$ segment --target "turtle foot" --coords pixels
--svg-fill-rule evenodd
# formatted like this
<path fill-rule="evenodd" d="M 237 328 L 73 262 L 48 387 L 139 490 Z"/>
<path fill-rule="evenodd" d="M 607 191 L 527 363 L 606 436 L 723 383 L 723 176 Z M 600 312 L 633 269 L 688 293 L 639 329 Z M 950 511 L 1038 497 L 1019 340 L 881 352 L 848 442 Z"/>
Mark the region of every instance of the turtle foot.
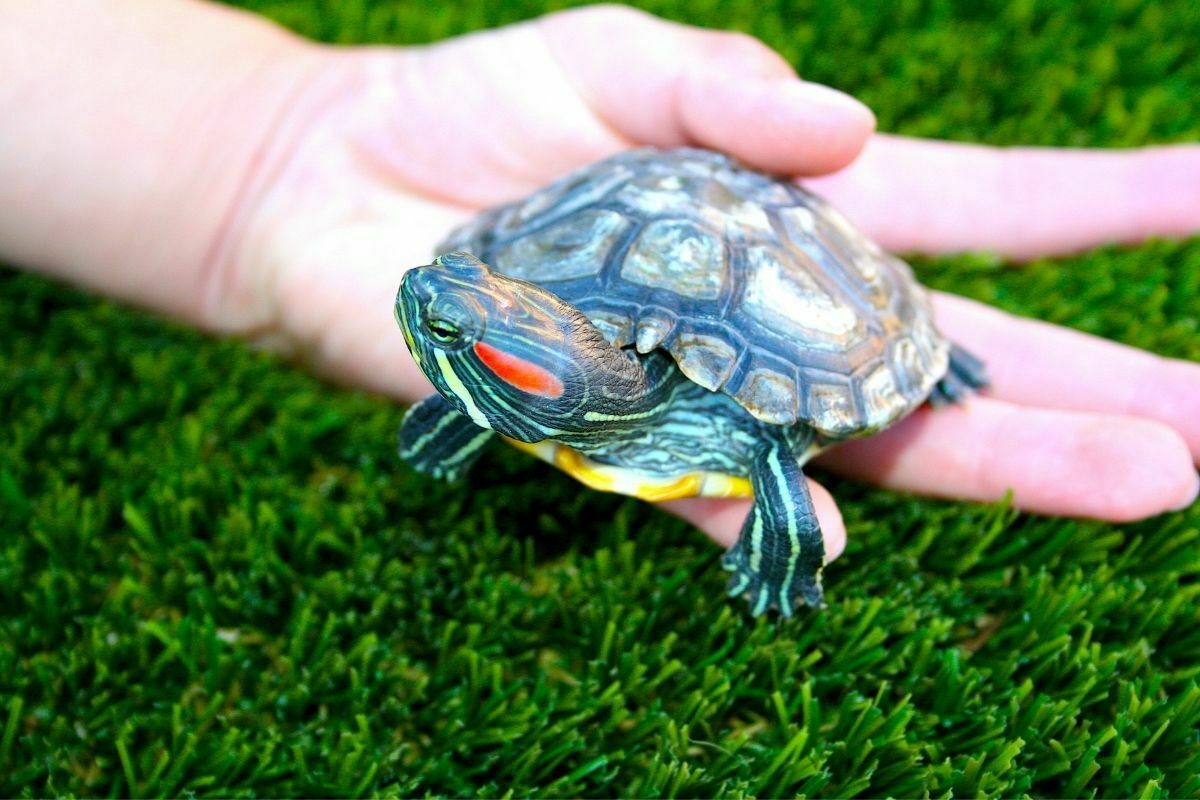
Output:
<path fill-rule="evenodd" d="M 820 571 L 811 576 L 796 575 L 791 585 L 766 579 L 758 572 L 751 569 L 745 554 L 736 545 L 723 555 L 722 564 L 723 568 L 734 573 L 727 584 L 727 592 L 730 597 L 744 596 L 748 601 L 751 615 L 757 617 L 768 611 L 777 611 L 784 618 L 790 618 L 800 606 L 806 605 L 818 609 L 823 609 L 825 604 Z"/>
<path fill-rule="evenodd" d="M 478 426 L 451 406 L 441 395 L 435 394 L 415 405 L 406 413 L 399 432 L 398 443 L 400 456 L 419 472 L 439 479 L 453 482 L 462 478 L 481 454 L 484 446 L 494 435 L 493 431 Z"/>
<path fill-rule="evenodd" d="M 929 398 L 932 405 L 938 407 L 953 403 L 961 403 L 970 395 L 989 386 L 989 381 L 984 363 L 977 357 L 958 345 L 951 344 L 947 372 L 935 386 Z"/>

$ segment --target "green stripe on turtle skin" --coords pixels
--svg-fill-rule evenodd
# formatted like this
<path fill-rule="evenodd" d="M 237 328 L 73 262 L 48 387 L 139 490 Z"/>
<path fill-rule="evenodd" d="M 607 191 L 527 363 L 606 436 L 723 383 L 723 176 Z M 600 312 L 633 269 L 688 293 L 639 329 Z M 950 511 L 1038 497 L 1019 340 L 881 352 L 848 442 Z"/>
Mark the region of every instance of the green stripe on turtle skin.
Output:
<path fill-rule="evenodd" d="M 776 439 L 759 451 L 751 471 L 755 502 L 737 541 L 721 560 L 724 568 L 733 572 L 728 587 L 729 596 L 745 595 L 749 601 L 751 614 L 758 617 L 773 607 L 785 617 L 792 616 L 797 599 L 817 608 L 824 607 L 821 573 L 824 561 L 824 544 L 814 507 L 800 463 L 786 442 Z"/>
<path fill-rule="evenodd" d="M 492 430 L 480 427 L 456 409 L 438 393 L 428 397 L 410 408 L 402 422 L 399 435 L 399 455 L 420 472 L 451 481 L 461 478 L 477 460 L 484 447 L 495 435 Z"/>

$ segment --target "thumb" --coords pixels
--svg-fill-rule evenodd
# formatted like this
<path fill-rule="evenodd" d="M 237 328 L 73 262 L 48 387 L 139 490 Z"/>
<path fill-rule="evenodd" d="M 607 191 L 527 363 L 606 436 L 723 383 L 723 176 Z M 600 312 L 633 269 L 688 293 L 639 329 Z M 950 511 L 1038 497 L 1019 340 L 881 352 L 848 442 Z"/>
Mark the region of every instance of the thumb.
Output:
<path fill-rule="evenodd" d="M 753 167 L 790 175 L 816 175 L 834 171 L 850 163 L 863 148 L 874 129 L 875 118 L 868 108 L 849 96 L 824 86 L 799 80 L 784 59 L 758 40 L 740 33 L 706 30 L 664 21 L 643 12 L 618 6 L 600 6 L 549 15 L 537 21 L 553 54 L 594 112 L 619 134 L 637 144 L 668 146 L 692 144 L 725 151 Z"/>

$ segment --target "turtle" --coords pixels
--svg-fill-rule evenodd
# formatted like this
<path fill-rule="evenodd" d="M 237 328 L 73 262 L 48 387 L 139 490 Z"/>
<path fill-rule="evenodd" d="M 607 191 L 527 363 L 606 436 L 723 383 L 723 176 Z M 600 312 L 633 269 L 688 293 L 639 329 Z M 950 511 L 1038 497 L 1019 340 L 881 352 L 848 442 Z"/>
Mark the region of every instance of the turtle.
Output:
<path fill-rule="evenodd" d="M 758 172 L 721 153 L 693 148 L 628 150 L 567 175 L 523 199 L 488 209 L 449 234 L 432 262 L 404 273 L 393 309 L 410 353 L 437 391 L 408 410 L 400 426 L 399 454 L 419 471 L 447 480 L 460 480 L 497 434 L 594 488 L 655 500 L 692 496 L 754 498 L 737 542 L 722 556 L 730 596 L 744 596 L 754 617 L 773 609 L 786 618 L 803 606 L 823 607 L 824 542 L 803 471 L 806 462 L 833 444 L 883 430 L 925 403 L 958 402 L 987 385 L 985 365 L 939 333 L 928 297 L 907 264 L 870 241 L 826 201 L 785 177 Z"/>

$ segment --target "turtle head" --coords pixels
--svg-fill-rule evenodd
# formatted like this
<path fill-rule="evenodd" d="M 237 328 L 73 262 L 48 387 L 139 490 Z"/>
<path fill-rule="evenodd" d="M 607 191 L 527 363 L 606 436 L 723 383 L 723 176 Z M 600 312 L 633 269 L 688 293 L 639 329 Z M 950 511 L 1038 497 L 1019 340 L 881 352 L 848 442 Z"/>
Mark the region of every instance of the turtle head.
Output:
<path fill-rule="evenodd" d="M 609 344 L 585 316 L 553 294 L 529 283 L 500 275 L 473 256 L 461 252 L 439 256 L 432 264 L 411 269 L 401 282 L 394 312 L 413 358 L 441 395 L 480 425 L 524 442 L 540 441 L 577 428 L 594 383 L 606 374 L 605 362 L 621 352 Z"/>

